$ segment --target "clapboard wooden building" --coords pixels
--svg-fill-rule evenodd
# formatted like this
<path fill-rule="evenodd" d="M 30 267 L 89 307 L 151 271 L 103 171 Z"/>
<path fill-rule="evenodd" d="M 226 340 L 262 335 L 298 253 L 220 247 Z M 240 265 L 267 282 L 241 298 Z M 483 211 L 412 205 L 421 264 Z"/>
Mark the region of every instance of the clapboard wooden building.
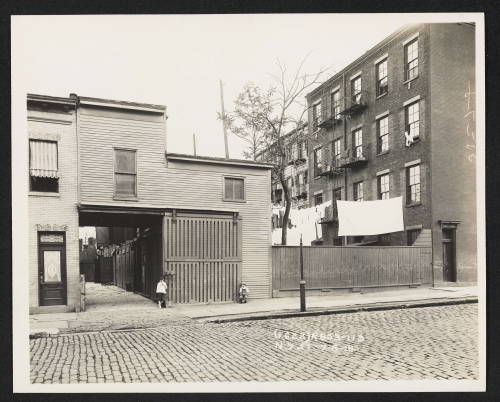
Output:
<path fill-rule="evenodd" d="M 133 290 L 154 298 L 157 280 L 165 273 L 169 274 L 171 298 L 175 303 L 184 303 L 234 300 L 239 282 L 244 281 L 251 289 L 251 298 L 271 297 L 271 256 L 270 165 L 251 161 L 169 153 L 166 138 L 166 106 L 81 97 L 73 94 L 61 101 L 68 109 L 65 114 L 71 136 L 53 136 L 57 150 L 54 159 L 73 161 L 71 175 L 60 172 L 60 178 L 67 187 L 59 186 L 60 190 L 68 191 L 72 197 L 54 191 L 53 197 L 70 212 L 71 226 L 57 228 L 64 241 L 59 260 L 53 263 L 62 272 L 57 285 L 70 297 L 49 300 L 42 296 L 45 280 L 37 274 L 44 271 L 43 261 L 37 256 L 45 250 L 41 241 L 42 235 L 35 226 L 32 235 L 32 280 L 30 305 L 32 311 L 79 310 L 77 226 L 116 227 L 136 228 L 137 236 L 117 251 L 113 267 L 115 282 L 127 290 Z M 41 213 L 40 208 L 45 201 L 44 194 L 32 194 L 30 209 L 32 222 L 41 225 L 60 221 L 61 207 L 52 204 Z M 44 132 L 48 135 L 53 127 L 44 125 Z M 61 146 L 57 141 L 68 141 L 72 146 Z M 29 94 L 28 101 L 32 98 L 51 98 Z M 40 148 L 40 160 L 44 160 L 45 150 Z M 71 237 L 64 229 L 71 230 Z"/>

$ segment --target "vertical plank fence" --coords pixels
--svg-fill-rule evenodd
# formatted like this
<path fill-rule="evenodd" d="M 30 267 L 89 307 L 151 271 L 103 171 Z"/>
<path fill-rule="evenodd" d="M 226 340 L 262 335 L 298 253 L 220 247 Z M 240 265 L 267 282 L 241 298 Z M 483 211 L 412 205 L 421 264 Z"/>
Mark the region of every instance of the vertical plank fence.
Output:
<path fill-rule="evenodd" d="M 338 289 L 415 285 L 432 283 L 431 247 L 378 247 L 360 246 L 333 247 L 323 246 L 319 247 L 305 246 L 303 250 L 304 262 L 304 273 L 307 290 Z M 300 273 L 299 260 L 300 247 L 296 246 L 273 246 L 272 250 L 273 262 L 273 291 L 299 290 Z"/>

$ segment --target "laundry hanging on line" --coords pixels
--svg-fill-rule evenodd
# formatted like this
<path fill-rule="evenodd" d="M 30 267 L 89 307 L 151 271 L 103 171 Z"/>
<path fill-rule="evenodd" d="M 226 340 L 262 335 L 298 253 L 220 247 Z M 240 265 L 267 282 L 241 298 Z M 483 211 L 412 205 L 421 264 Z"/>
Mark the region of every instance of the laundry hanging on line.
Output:
<path fill-rule="evenodd" d="M 403 213 L 403 204 L 402 197 L 396 197 L 391 199 L 371 201 L 347 201 L 337 200 L 337 205 L 339 225 L 338 236 L 358 236 L 375 235 L 396 232 L 404 230 Z"/>
<path fill-rule="evenodd" d="M 302 240 L 304 245 L 310 245 L 312 241 L 322 238 L 322 230 L 321 219 L 324 218 L 326 208 L 331 205 L 331 200 L 310 208 L 293 209 L 290 210 L 288 227 L 287 232 L 287 245 L 300 245 L 300 237 L 302 234 Z M 282 229 L 283 217 L 285 208 L 273 206 L 273 222 L 272 243 L 276 245 L 281 244 Z M 279 227 L 274 226 L 278 219 L 282 221 Z"/>

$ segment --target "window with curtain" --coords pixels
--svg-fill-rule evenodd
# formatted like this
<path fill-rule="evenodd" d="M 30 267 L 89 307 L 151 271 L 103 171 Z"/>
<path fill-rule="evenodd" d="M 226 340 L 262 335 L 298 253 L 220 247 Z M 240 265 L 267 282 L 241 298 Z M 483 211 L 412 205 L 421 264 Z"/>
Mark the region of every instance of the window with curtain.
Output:
<path fill-rule="evenodd" d="M 228 201 L 244 201 L 245 199 L 244 182 L 244 178 L 238 178 L 224 177 L 224 199 Z"/>
<path fill-rule="evenodd" d="M 29 140 L 29 158 L 30 162 L 29 166 L 30 186 L 30 191 L 41 192 L 58 192 L 59 179 L 58 164 L 58 149 L 57 142 L 53 141 L 35 140 Z"/>
<path fill-rule="evenodd" d="M 114 154 L 115 162 L 114 166 L 115 172 L 115 195 L 121 197 L 137 197 L 137 183 L 136 160 L 136 151 L 134 150 L 115 149 Z"/>

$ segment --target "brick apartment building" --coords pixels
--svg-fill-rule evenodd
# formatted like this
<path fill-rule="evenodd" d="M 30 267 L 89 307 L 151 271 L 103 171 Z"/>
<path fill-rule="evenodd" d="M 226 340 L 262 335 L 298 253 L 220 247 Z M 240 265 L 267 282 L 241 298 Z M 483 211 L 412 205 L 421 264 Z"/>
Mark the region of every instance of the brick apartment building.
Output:
<path fill-rule="evenodd" d="M 308 124 L 304 123 L 299 129 L 294 129 L 284 135 L 283 139 L 285 142 L 286 152 L 288 163 L 284 170 L 284 175 L 291 193 L 292 208 L 305 208 L 309 206 L 309 175 L 308 140 Z M 284 205 L 284 198 L 282 185 L 277 178 L 273 178 L 271 185 L 271 197 L 273 204 Z M 256 160 L 272 163 L 274 156 L 274 151 L 271 145 L 270 149 L 263 150 L 256 155 Z"/>
<path fill-rule="evenodd" d="M 335 202 L 323 223 L 323 245 L 359 244 L 394 245 L 432 245 L 434 274 L 436 282 L 475 282 L 477 273 L 476 250 L 475 115 L 475 25 L 465 23 L 443 23 L 406 26 L 389 36 L 308 94 L 310 142 L 309 146 L 309 200 L 312 205 L 329 200 L 374 200 L 402 196 L 404 201 L 404 219 L 405 231 L 377 236 L 339 238 Z"/>
<path fill-rule="evenodd" d="M 133 228 L 132 233 L 140 233 L 133 261 L 127 260 L 126 271 L 121 265 L 123 258 L 115 258 L 119 265 L 113 266 L 114 282 L 123 287 L 153 298 L 159 277 L 168 272 L 172 277 L 169 289 L 171 300 L 180 303 L 234 300 L 239 282 L 245 281 L 252 290 L 251 297 L 271 297 L 271 266 L 270 165 L 249 161 L 167 153 L 165 106 L 82 97 L 73 94 L 66 98 L 29 94 L 27 98 L 29 147 L 30 155 L 26 178 L 30 184 L 29 201 L 30 313 L 47 312 L 80 311 L 81 305 L 78 231 L 80 226 L 119 228 Z"/>

